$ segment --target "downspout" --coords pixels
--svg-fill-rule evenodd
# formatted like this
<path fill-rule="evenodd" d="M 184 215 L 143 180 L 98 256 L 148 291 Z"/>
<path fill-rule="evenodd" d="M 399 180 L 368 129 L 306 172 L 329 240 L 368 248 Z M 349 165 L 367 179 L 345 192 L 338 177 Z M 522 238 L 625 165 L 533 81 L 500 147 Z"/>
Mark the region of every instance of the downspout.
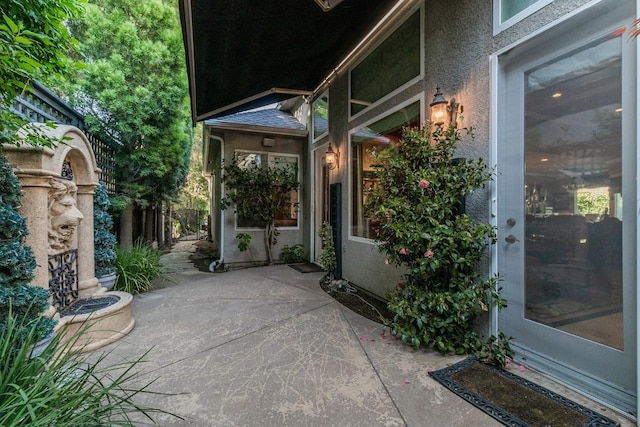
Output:
<path fill-rule="evenodd" d="M 214 175 L 214 179 L 213 192 L 219 188 L 219 195 L 216 194 L 217 198 L 214 199 L 214 205 L 217 210 L 220 210 L 220 220 L 217 225 L 219 228 L 219 239 L 218 243 L 219 251 L 219 258 L 210 263 L 209 268 L 209 272 L 215 272 L 216 267 L 222 264 L 224 260 L 225 220 L 225 211 L 220 209 L 219 201 L 225 196 L 224 186 L 221 182 L 222 170 L 222 161 L 225 152 L 224 147 L 224 141 L 220 136 L 211 135 L 210 138 L 219 141 L 220 147 L 220 156 L 219 167 L 217 167 L 218 173 Z"/>

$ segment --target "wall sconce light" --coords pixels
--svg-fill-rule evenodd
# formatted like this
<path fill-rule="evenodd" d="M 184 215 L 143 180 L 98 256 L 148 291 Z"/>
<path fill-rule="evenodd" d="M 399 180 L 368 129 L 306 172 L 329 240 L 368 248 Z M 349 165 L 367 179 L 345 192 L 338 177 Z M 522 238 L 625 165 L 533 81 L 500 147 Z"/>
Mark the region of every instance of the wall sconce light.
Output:
<path fill-rule="evenodd" d="M 275 143 L 275 139 L 273 138 L 264 137 L 262 141 L 262 145 L 265 147 L 274 147 Z"/>
<path fill-rule="evenodd" d="M 339 159 L 339 151 L 334 151 L 332 147 L 331 143 L 329 143 L 329 147 L 325 155 L 325 163 L 328 169 L 332 170 L 338 167 Z"/>
<path fill-rule="evenodd" d="M 440 87 L 437 85 L 432 103 L 430 104 L 431 110 L 431 121 L 435 126 L 440 127 L 444 125 L 447 119 L 449 124 L 457 122 L 458 111 L 460 106 L 460 104 L 453 98 L 448 102 L 441 91 Z"/>
<path fill-rule="evenodd" d="M 435 126 L 439 127 L 443 125 L 445 121 L 447 105 L 447 101 L 444 97 L 439 86 L 437 85 L 433 100 L 430 104 L 431 110 L 431 121 Z"/>

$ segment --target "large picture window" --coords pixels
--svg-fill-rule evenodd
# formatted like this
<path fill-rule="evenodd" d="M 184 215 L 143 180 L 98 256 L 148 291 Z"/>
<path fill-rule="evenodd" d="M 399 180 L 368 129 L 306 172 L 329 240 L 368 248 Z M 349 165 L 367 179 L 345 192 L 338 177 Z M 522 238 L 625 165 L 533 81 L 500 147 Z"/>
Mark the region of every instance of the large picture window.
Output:
<path fill-rule="evenodd" d="M 236 151 L 235 154 L 238 165 L 242 168 L 250 167 L 255 164 L 258 168 L 277 168 L 293 166 L 298 171 L 299 159 L 298 155 L 285 154 L 263 153 L 240 151 Z M 298 227 L 299 205 L 299 195 L 297 190 L 291 190 L 289 194 L 289 206 L 276 212 L 275 226 L 279 228 L 288 227 Z M 258 221 L 254 220 L 238 215 L 236 228 L 264 228 L 265 224 Z M 274 191 L 278 191 L 274 187 Z"/>
<path fill-rule="evenodd" d="M 421 40 L 420 33 L 421 23 L 419 10 L 410 17 L 384 41 L 351 70 L 350 77 L 351 86 L 350 91 L 351 115 L 355 115 L 382 98 L 417 77 L 421 74 Z"/>
<path fill-rule="evenodd" d="M 420 102 L 417 101 L 392 113 L 385 117 L 357 130 L 351 134 L 352 170 L 352 211 L 351 236 L 375 239 L 376 231 L 376 225 L 371 219 L 367 209 L 367 197 L 369 192 L 377 187 L 378 181 L 375 175 L 376 168 L 383 166 L 376 164 L 375 154 L 392 144 L 397 144 L 402 136 L 402 128 L 409 126 L 416 127 L 420 125 L 421 118 L 420 113 Z"/>

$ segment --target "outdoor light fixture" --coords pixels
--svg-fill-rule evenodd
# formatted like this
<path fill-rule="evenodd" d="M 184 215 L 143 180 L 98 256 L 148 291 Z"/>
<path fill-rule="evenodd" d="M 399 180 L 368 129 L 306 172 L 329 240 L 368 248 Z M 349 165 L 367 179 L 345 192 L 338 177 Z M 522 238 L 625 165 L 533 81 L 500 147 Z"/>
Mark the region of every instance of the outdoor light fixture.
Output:
<path fill-rule="evenodd" d="M 431 109 L 431 121 L 434 125 L 439 127 L 443 125 L 445 121 L 447 106 L 447 101 L 444 97 L 438 84 L 436 88 L 436 93 L 434 94 L 434 98 L 430 105 Z"/>
<path fill-rule="evenodd" d="M 456 123 L 460 104 L 453 98 L 448 102 L 441 91 L 440 87 L 437 85 L 433 100 L 430 105 L 431 109 L 431 121 L 435 126 L 440 127 L 444 125 L 446 120 L 448 120 L 448 124 Z"/>
<path fill-rule="evenodd" d="M 328 169 L 332 170 L 336 168 L 338 166 L 339 158 L 339 152 L 333 150 L 331 143 L 329 143 L 329 147 L 326 153 L 325 158 L 325 163 Z"/>

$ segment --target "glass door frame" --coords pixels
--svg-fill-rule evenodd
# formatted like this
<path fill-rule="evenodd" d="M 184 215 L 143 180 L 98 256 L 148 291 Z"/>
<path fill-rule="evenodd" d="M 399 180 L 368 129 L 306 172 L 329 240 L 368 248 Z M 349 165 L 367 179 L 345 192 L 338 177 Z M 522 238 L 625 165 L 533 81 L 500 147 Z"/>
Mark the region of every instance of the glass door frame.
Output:
<path fill-rule="evenodd" d="M 492 187 L 493 225 L 497 227 L 499 240 L 492 250 L 492 271 L 500 274 L 501 258 L 504 254 L 504 237 L 512 232 L 505 225 L 507 218 L 502 210 L 505 180 L 501 175 L 504 164 L 504 153 L 500 149 L 505 131 L 502 126 L 506 126 L 505 88 L 506 68 L 509 64 L 508 53 L 520 47 L 535 51 L 556 36 L 559 31 L 556 24 L 556 31 L 552 29 L 546 33 L 540 33 L 537 40 L 526 39 L 495 53 L 491 58 L 492 76 L 492 113 L 491 122 L 492 158 L 497 166 L 497 178 Z M 635 415 L 638 404 L 637 384 L 630 390 L 622 390 L 582 372 L 580 366 L 572 366 L 541 353 L 537 348 L 538 342 L 530 346 L 519 342 L 517 335 L 513 346 L 527 364 L 554 378 L 569 384 L 586 393 L 592 395 L 616 408 Z M 623 185 L 631 186 L 624 191 L 629 200 L 635 195 L 635 200 L 624 201 L 632 207 L 624 210 L 633 221 L 634 235 L 627 239 L 626 251 L 632 250 L 626 256 L 624 277 L 625 301 L 625 351 L 637 354 L 638 330 L 637 310 L 640 305 L 637 292 L 638 279 L 636 266 L 639 255 L 637 249 L 640 238 L 636 225 L 637 219 L 635 212 L 636 200 L 640 200 L 638 187 L 631 176 Z M 639 171 L 636 161 L 637 147 L 631 141 L 638 141 L 637 110 L 637 59 L 638 46 L 628 46 L 626 38 L 623 42 L 623 101 L 625 117 L 623 121 L 623 169 L 628 177 L 630 171 Z M 615 2 L 605 1 L 589 9 L 564 18 L 563 25 L 578 28 L 580 22 L 584 22 L 602 13 Z M 542 63 L 550 58 L 557 57 L 562 49 L 572 50 L 564 47 L 551 50 L 539 56 L 537 63 Z M 504 317 L 494 309 L 492 319 L 492 334 L 497 332 Z M 520 158 L 524 164 L 524 139 L 518 142 L 516 164 Z M 517 281 L 524 292 L 524 263 L 522 263 Z M 575 34 L 575 44 L 582 44 L 590 33 L 585 29 L 585 35 Z M 522 223 L 512 228 L 514 232 L 520 227 L 519 235 L 521 240 L 524 234 L 523 214 Z M 628 365 L 638 373 L 638 363 L 637 359 Z M 556 345 L 568 345 L 566 340 L 556 340 Z M 524 169 L 520 182 L 524 188 Z M 504 288 L 512 284 L 503 282 L 501 286 Z M 515 305 L 520 305 L 521 301 L 511 301 Z M 526 62 L 523 55 L 518 61 Z M 522 315 L 522 322 L 528 321 Z M 614 363 L 607 359 L 606 364 Z M 632 13 L 625 16 L 636 16 Z M 525 206 L 521 206 L 522 214 Z"/>

